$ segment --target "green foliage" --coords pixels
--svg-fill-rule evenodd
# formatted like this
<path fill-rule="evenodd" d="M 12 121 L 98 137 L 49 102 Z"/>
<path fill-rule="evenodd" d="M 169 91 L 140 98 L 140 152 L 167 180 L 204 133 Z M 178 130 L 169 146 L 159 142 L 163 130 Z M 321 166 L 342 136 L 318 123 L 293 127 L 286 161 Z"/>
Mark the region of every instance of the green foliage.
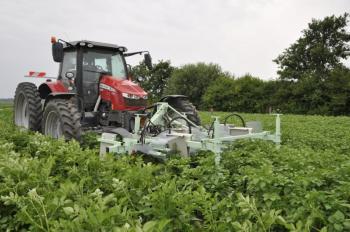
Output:
<path fill-rule="evenodd" d="M 263 112 L 268 110 L 265 102 L 263 101 L 264 97 L 264 91 L 265 83 L 261 80 L 248 74 L 244 76 L 236 79 L 228 77 L 221 77 L 215 81 L 212 85 L 209 86 L 203 97 L 203 105 L 207 108 L 214 108 L 214 110 L 232 111 L 247 112 Z"/>
<path fill-rule="evenodd" d="M 350 142 L 350 121 L 348 117 L 295 116 L 282 115 L 282 147 L 278 151 L 272 143 L 264 141 L 241 141 L 223 153 L 220 167 L 215 166 L 213 153 L 203 151 L 190 158 L 173 157 L 163 164 L 147 163 L 141 157 L 108 155 L 104 160 L 99 159 L 98 150 L 90 150 L 92 137 L 88 138 L 84 150 L 77 143 L 51 139 L 39 134 L 20 130 L 11 124 L 12 114 L 10 109 L 0 110 L 0 229 L 6 231 L 258 231 L 350 231 Z M 266 129 L 271 130 L 274 126 L 274 118 L 268 115 L 252 114 L 242 114 L 248 120 L 261 120 Z M 211 113 L 201 112 L 202 121 L 209 124 L 211 120 Z M 223 118 L 227 113 L 214 112 Z"/>
<path fill-rule="evenodd" d="M 166 92 L 168 94 L 180 94 L 188 96 L 190 100 L 195 106 L 200 107 L 202 102 L 201 101 L 202 97 L 206 91 L 208 87 L 217 82 L 217 78 L 224 76 L 228 76 L 228 74 L 222 72 L 220 65 L 214 64 L 196 63 L 198 64 L 188 64 L 174 70 L 169 80 L 168 85 Z"/>
<path fill-rule="evenodd" d="M 230 77 L 219 77 L 214 83 L 210 85 L 205 93 L 202 98 L 203 100 L 203 106 L 207 109 L 211 109 L 211 108 L 225 111 L 229 111 L 233 109 L 234 107 L 234 103 L 236 99 L 237 95 L 237 88 L 236 83 L 234 79 Z"/>
<path fill-rule="evenodd" d="M 346 31 L 349 14 L 345 13 L 345 14 L 337 17 L 333 15 L 320 20 L 313 19 L 309 24 L 307 29 L 303 31 L 303 36 L 288 48 L 279 56 L 274 61 L 278 64 L 280 69 L 278 73 L 281 79 L 294 80 L 298 80 L 306 78 L 313 75 L 322 80 L 327 78 L 330 71 L 337 67 L 342 66 L 341 59 L 344 59 L 350 55 L 345 52 L 350 49 L 349 45 L 347 44 L 350 40 L 350 33 Z"/>
<path fill-rule="evenodd" d="M 278 101 L 273 101 L 274 104 L 284 112 L 303 114 L 329 114 L 334 115 L 349 114 L 350 112 L 349 108 L 350 94 L 350 72 L 349 68 L 339 67 L 331 71 L 330 72 L 326 80 L 320 82 L 316 76 L 311 76 L 302 79 L 297 82 L 280 81 L 278 84 L 280 86 L 275 93 L 275 99 L 281 99 Z"/>
<path fill-rule="evenodd" d="M 171 65 L 170 61 L 162 61 L 162 60 L 157 63 L 153 65 L 153 67 L 150 71 L 143 62 L 137 65 L 132 68 L 132 74 L 134 78 L 138 77 L 142 77 L 145 79 L 139 83 L 149 95 L 150 102 L 155 102 L 164 96 L 164 91 L 167 86 L 168 79 L 169 79 L 174 69 Z"/>
<path fill-rule="evenodd" d="M 327 96 L 327 99 L 329 99 L 329 112 L 336 115 L 345 114 L 350 114 L 350 70 L 346 68 L 335 68 L 330 74 L 325 83 Z"/>
<path fill-rule="evenodd" d="M 350 70 L 343 65 L 342 59 L 346 59 L 350 54 L 345 52 L 350 49 L 348 43 L 350 40 L 350 34 L 347 30 L 347 26 L 349 14 L 345 14 L 337 17 L 333 15 L 320 20 L 313 20 L 303 32 L 302 36 L 279 56 L 274 61 L 279 65 L 279 69 L 278 73 L 281 80 L 280 86 L 274 98 L 281 100 L 275 104 L 285 112 L 290 112 L 304 114 L 330 114 L 334 115 L 349 114 L 349 95 L 350 87 L 349 83 L 350 79 Z"/>

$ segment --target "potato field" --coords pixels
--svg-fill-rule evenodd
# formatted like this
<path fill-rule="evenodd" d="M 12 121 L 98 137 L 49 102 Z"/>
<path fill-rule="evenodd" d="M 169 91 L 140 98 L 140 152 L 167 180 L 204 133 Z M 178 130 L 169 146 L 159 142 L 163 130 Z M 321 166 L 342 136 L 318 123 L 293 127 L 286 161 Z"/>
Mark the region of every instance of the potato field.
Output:
<path fill-rule="evenodd" d="M 102 161 L 98 154 L 98 144 L 92 134 L 86 136 L 82 145 L 73 141 L 55 140 L 36 133 L 20 130 L 13 125 L 11 106 L 1 105 L 0 112 L 0 231 L 256 231 L 350 231 L 350 117 L 338 117 L 282 115 L 282 146 L 278 150 L 273 143 L 265 141 L 241 141 L 223 153 L 220 166 L 214 165 L 214 154 L 207 152 L 201 152 L 190 158 L 172 156 L 165 162 L 159 162 L 140 155 L 131 156 L 127 155 L 119 156 L 110 154 Z M 259 114 L 242 114 L 248 120 L 261 120 L 265 129 L 274 131 L 274 116 Z M 209 124 L 212 119 L 211 113 L 201 112 L 201 119 L 204 124 Z M 217 111 L 214 115 L 226 115 Z"/>

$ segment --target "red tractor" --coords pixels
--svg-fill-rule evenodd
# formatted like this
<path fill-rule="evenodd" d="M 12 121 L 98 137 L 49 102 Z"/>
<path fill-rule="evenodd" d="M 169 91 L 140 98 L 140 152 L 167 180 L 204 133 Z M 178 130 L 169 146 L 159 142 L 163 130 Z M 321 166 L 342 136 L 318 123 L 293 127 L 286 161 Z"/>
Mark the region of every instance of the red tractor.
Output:
<path fill-rule="evenodd" d="M 131 78 L 129 66 L 125 61 L 125 57 L 144 53 L 144 61 L 148 69 L 152 68 L 151 55 L 146 51 L 128 53 L 125 47 L 112 44 L 82 40 L 80 41 L 68 42 L 51 38 L 53 61 L 60 63 L 57 80 L 53 81 L 49 78 L 38 87 L 34 83 L 24 82 L 19 84 L 16 90 L 14 104 L 14 121 L 16 125 L 35 131 L 40 131 L 44 134 L 56 138 L 64 137 L 68 139 L 80 140 L 83 131 L 90 130 L 104 131 L 110 128 L 121 127 L 130 132 L 134 129 L 135 114 L 147 115 L 146 110 L 153 107 L 147 107 L 147 93 L 136 83 Z M 186 96 L 180 95 L 170 95 L 159 100 L 168 103 L 179 111 L 186 113 L 191 120 L 197 124 L 200 123 L 195 107 L 189 102 Z M 44 76 L 39 73 L 39 77 Z"/>

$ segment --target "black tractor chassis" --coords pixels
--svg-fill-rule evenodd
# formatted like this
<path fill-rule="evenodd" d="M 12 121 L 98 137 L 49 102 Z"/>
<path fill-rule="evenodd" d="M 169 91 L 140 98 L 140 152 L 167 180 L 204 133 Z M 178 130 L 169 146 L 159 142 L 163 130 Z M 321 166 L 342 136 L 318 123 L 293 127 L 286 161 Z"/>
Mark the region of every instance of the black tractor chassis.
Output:
<path fill-rule="evenodd" d="M 130 132 L 133 130 L 134 126 L 134 122 L 135 114 L 137 113 L 141 113 L 138 111 L 111 111 L 107 112 L 85 112 L 85 116 L 82 120 L 82 126 L 84 131 L 91 130 L 100 130 L 105 127 L 108 128 L 111 126 L 120 127 L 125 129 L 129 131 Z M 104 114 L 106 115 L 101 115 Z"/>

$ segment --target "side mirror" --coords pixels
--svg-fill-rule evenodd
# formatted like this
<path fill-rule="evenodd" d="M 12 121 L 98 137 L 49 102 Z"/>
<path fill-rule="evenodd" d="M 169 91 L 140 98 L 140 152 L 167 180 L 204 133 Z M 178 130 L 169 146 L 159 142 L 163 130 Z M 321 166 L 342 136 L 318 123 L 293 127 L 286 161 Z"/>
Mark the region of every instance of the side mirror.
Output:
<path fill-rule="evenodd" d="M 151 70 L 152 68 L 152 59 L 149 53 L 145 53 L 144 56 L 144 60 L 145 64 L 147 67 L 147 68 Z"/>
<path fill-rule="evenodd" d="M 56 42 L 52 44 L 52 50 L 53 60 L 56 62 L 62 62 L 63 60 L 63 44 L 58 42 Z"/>

